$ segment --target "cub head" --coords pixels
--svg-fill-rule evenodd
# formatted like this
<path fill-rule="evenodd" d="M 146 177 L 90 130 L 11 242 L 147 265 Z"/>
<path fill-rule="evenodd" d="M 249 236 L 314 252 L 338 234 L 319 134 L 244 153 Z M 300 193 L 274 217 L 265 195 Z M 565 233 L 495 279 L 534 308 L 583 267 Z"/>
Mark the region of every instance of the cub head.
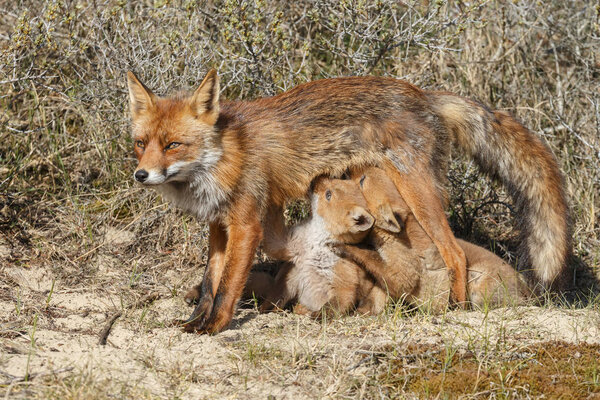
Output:
<path fill-rule="evenodd" d="M 324 221 L 326 229 L 334 240 L 350 244 L 358 243 L 364 239 L 370 231 L 374 222 L 374 218 L 367 210 L 367 204 L 359 188 L 353 181 L 347 180 L 333 179 L 326 177 L 319 177 L 314 181 L 311 193 L 313 212 L 319 215 Z"/>
<path fill-rule="evenodd" d="M 375 226 L 384 230 L 395 233 L 401 232 L 404 227 L 404 222 L 411 213 L 408 206 L 396 188 L 393 182 L 382 169 L 375 167 L 368 167 L 367 169 L 351 171 L 351 179 L 355 182 L 365 198 L 368 208 L 373 214 L 375 218 Z"/>
<path fill-rule="evenodd" d="M 132 118 L 132 132 L 135 154 L 138 160 L 138 165 L 134 173 L 134 179 L 145 185 L 157 185 L 168 182 L 186 181 L 192 170 L 208 169 L 220 159 L 222 153 L 218 146 L 219 142 L 215 126 L 219 113 L 219 81 L 215 70 L 211 70 L 201 84 L 191 96 L 177 96 L 165 98 L 158 97 L 139 80 L 133 72 L 128 72 L 128 83 L 130 106 Z"/>

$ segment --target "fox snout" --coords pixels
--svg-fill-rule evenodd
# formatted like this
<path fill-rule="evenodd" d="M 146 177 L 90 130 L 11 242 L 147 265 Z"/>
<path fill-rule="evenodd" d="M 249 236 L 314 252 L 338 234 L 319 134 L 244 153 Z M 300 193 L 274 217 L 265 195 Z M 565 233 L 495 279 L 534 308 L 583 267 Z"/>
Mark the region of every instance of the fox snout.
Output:
<path fill-rule="evenodd" d="M 134 176 L 135 180 L 141 183 L 142 183 L 147 179 L 149 174 L 148 173 L 146 170 L 142 169 L 141 170 L 137 170 L 134 174 Z"/>
<path fill-rule="evenodd" d="M 142 166 L 139 166 L 134 173 L 134 178 L 136 181 L 145 185 L 158 185 L 163 183 L 185 179 L 187 174 L 194 163 L 192 162 L 176 162 L 166 167 L 158 167 L 150 168 Z"/>
<path fill-rule="evenodd" d="M 147 185 L 155 185 L 163 183 L 167 178 L 166 170 L 162 171 L 148 170 L 142 168 L 138 169 L 134 172 L 134 179 L 138 182 Z"/>

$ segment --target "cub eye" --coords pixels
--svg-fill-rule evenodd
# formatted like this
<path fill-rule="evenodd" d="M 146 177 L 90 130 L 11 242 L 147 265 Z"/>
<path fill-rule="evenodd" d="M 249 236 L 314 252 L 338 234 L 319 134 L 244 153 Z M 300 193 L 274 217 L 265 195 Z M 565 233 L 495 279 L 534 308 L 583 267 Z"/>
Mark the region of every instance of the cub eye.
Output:
<path fill-rule="evenodd" d="M 140 140 L 136 140 L 138 141 L 135 141 L 135 145 L 140 148 L 143 149 L 144 149 L 145 145 L 144 147 L 144 142 Z"/>
<path fill-rule="evenodd" d="M 360 179 L 359 183 L 361 188 L 363 187 L 364 181 L 366 177 L 366 175 L 363 175 Z"/>
<path fill-rule="evenodd" d="M 165 148 L 165 150 L 168 150 L 173 149 L 181 145 L 181 143 L 177 142 L 170 142 Z"/>
<path fill-rule="evenodd" d="M 329 201 L 331 198 L 332 194 L 330 190 L 328 190 L 330 189 L 326 190 L 325 195 L 326 200 Z"/>

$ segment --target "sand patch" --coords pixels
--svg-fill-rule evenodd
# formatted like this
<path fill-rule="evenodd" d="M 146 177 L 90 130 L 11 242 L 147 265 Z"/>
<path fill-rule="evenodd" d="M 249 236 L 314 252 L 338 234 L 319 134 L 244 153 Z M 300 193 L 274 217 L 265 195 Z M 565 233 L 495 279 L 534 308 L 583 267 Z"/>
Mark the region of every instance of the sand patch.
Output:
<path fill-rule="evenodd" d="M 112 246 L 125 246 L 130 244 L 134 241 L 135 237 L 134 232 L 123 230 L 118 229 L 111 227 L 107 227 L 106 232 L 104 236 L 104 240 L 107 245 Z"/>
<path fill-rule="evenodd" d="M 264 398 L 271 395 L 282 399 L 335 397 L 343 393 L 352 393 L 378 376 L 382 363 L 394 363 L 411 356 L 429 359 L 433 353 L 418 352 L 414 349 L 435 349 L 442 352 L 451 349 L 458 354 L 488 348 L 507 348 L 557 340 L 575 345 L 599 343 L 597 314 L 586 310 L 570 310 L 529 307 L 495 310 L 489 313 L 456 311 L 440 316 L 423 315 L 407 316 L 390 314 L 373 317 L 352 316 L 338 319 L 317 321 L 289 313 L 259 314 L 251 309 L 239 310 L 229 330 L 213 336 L 183 333 L 179 328 L 168 327 L 171 319 L 184 317 L 189 311 L 178 297 L 165 297 L 140 310 L 127 311 L 115 324 L 105 347 L 98 345 L 98 335 L 108 316 L 120 305 L 118 296 L 105 294 L 100 291 L 80 293 L 59 290 L 52 298 L 52 306 L 65 313 L 55 318 L 47 315 L 38 319 L 34 334 L 32 326 L 17 336 L 1 338 L 0 370 L 15 376 L 73 368 L 53 378 L 40 379 L 38 389 L 43 392 L 53 379 L 89 379 L 88 385 L 99 385 L 105 394 L 132 393 L 141 396 L 169 398 L 175 396 L 199 398 Z M 2 304 L 1 310 L 7 310 L 8 304 Z"/>

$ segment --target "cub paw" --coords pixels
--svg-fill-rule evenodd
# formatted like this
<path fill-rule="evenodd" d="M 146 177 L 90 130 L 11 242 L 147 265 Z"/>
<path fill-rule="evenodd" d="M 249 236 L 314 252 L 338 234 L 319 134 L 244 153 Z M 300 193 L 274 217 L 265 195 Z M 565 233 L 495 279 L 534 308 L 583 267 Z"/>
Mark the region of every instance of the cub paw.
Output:
<path fill-rule="evenodd" d="M 200 299 L 200 285 L 197 285 L 189 290 L 184 296 L 184 300 L 188 306 L 191 306 L 198 303 Z"/>
<path fill-rule="evenodd" d="M 337 255 L 341 257 L 346 254 L 345 248 L 346 245 L 342 243 L 334 242 L 330 242 L 326 244 L 332 252 Z"/>

